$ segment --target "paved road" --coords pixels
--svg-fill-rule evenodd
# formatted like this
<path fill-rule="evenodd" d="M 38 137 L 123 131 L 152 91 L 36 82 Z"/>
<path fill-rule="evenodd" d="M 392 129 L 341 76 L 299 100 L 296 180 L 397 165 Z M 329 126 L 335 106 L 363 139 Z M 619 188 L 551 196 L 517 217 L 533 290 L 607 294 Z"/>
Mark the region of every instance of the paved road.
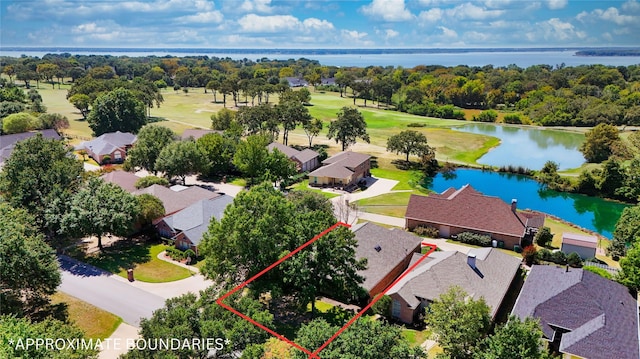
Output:
<path fill-rule="evenodd" d="M 62 270 L 62 281 L 59 290 L 99 307 L 120 317 L 127 323 L 139 328 L 140 318 L 145 317 L 151 317 L 153 311 L 164 306 L 165 299 L 142 289 L 133 286 L 126 282 L 113 278 L 111 274 L 84 263 L 78 262 L 65 256 L 58 257 Z"/>

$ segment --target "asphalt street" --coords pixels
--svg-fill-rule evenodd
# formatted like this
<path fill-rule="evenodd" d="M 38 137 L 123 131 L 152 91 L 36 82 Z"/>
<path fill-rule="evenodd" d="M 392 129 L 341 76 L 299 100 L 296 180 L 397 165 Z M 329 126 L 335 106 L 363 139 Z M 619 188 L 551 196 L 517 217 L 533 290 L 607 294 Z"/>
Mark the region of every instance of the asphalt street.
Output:
<path fill-rule="evenodd" d="M 114 314 L 122 318 L 127 323 L 139 328 L 141 317 L 150 318 L 154 310 L 164 307 L 165 299 L 112 277 L 113 275 L 98 268 L 74 260 L 65 256 L 58 256 L 62 271 L 62 281 L 59 290 L 85 301 Z"/>

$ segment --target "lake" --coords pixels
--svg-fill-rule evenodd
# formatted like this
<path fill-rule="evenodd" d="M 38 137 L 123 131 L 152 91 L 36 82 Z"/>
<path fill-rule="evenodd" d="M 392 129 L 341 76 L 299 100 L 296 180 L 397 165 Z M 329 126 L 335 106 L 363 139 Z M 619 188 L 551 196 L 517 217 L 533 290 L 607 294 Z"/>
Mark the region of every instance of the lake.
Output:
<path fill-rule="evenodd" d="M 509 51 L 502 49 L 416 49 L 398 53 L 397 49 L 314 49 L 202 49 L 176 48 L 172 49 L 100 48 L 27 48 L 5 47 L 0 49 L 0 56 L 20 57 L 22 55 L 41 57 L 48 53 L 70 53 L 74 55 L 107 55 L 136 57 L 141 56 L 192 56 L 205 55 L 211 57 L 258 60 L 264 58 L 282 60 L 305 58 L 319 61 L 322 65 L 335 66 L 400 66 L 411 68 L 420 65 L 440 65 L 449 67 L 458 65 L 479 66 L 491 65 L 498 67 L 514 64 L 522 68 L 543 64 L 554 66 L 562 64 L 569 66 L 600 64 L 612 66 L 624 66 L 640 64 L 640 56 L 575 56 L 577 49 L 518 49 Z"/>
<path fill-rule="evenodd" d="M 452 128 L 455 130 L 492 136 L 500 139 L 501 143 L 480 158 L 477 163 L 496 167 L 512 165 L 520 166 L 534 170 L 540 170 L 546 161 L 552 160 L 559 164 L 559 169 L 563 170 L 580 167 L 586 160 L 578 149 L 584 140 L 584 134 L 548 129 L 477 123 Z"/>
<path fill-rule="evenodd" d="M 518 209 L 532 209 L 553 215 L 584 228 L 597 232 L 606 237 L 611 238 L 617 221 L 620 217 L 623 210 L 627 205 L 599 198 L 544 189 L 538 182 L 525 176 L 470 169 L 458 169 L 450 175 L 439 174 L 424 186 L 439 193 L 450 187 L 459 188 L 467 184 L 486 195 L 499 197 L 509 204 L 512 199 L 518 199 Z"/>

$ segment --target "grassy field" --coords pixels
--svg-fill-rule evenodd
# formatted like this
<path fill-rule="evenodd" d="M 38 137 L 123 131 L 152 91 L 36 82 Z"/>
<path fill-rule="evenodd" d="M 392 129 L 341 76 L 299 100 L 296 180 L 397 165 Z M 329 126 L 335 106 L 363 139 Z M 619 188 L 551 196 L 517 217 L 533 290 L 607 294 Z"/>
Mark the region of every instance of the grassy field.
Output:
<path fill-rule="evenodd" d="M 107 338 L 115 331 L 122 321 L 121 318 L 81 300 L 62 292 L 57 292 L 52 297 L 52 304 L 56 304 L 63 303 L 67 305 L 68 318 L 82 330 L 87 338 L 103 339 Z"/>
<path fill-rule="evenodd" d="M 366 212 L 403 218 L 405 214 L 409 198 L 414 191 L 409 192 L 394 192 L 380 195 L 375 197 L 363 199 L 356 202 L 362 211 Z"/>
<path fill-rule="evenodd" d="M 169 282 L 175 281 L 187 278 L 193 274 L 187 269 L 159 259 L 158 260 L 157 255 L 166 249 L 167 245 L 161 244 L 131 243 L 123 242 L 112 247 L 106 248 L 103 252 L 95 255 L 88 256 L 82 260 L 127 279 L 127 270 L 133 267 L 135 280 L 152 283 Z"/>

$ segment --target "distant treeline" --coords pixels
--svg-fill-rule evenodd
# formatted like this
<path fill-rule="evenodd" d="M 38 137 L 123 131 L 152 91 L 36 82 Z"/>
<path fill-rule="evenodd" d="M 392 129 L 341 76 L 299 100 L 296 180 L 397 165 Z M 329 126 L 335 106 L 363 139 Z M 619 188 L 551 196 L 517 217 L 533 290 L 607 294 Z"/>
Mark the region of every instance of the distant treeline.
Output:
<path fill-rule="evenodd" d="M 587 50 L 581 50 L 576 52 L 576 56 L 640 56 L 640 49 L 591 49 Z"/>

